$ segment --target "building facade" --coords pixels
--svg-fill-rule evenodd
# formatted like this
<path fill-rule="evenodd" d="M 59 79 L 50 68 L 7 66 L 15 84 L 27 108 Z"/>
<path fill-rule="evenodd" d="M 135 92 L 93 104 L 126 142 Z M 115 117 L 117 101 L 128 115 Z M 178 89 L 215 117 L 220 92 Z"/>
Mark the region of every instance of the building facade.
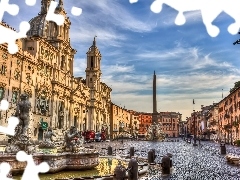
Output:
<path fill-rule="evenodd" d="M 71 42 L 69 37 L 70 33 L 71 22 L 64 9 L 63 0 L 60 0 L 54 13 L 64 15 L 64 21 L 63 25 L 59 26 L 53 21 L 47 21 L 46 17 L 50 4 L 50 0 L 41 0 L 41 10 L 38 15 L 30 20 L 30 29 L 27 33 L 27 37 L 19 40 L 16 42 L 19 48 L 18 52 L 14 54 L 8 54 L 7 44 L 0 44 L 0 99 L 6 99 L 10 102 L 10 106 L 9 110 L 0 112 L 0 124 L 6 127 L 8 118 L 15 114 L 16 105 L 19 100 L 20 94 L 27 93 L 32 106 L 30 116 L 29 134 L 33 140 L 42 140 L 44 135 L 44 128 L 40 125 L 44 121 L 57 135 L 62 136 L 66 130 L 73 126 L 77 127 L 80 131 L 90 130 L 99 131 L 103 128 L 107 130 L 107 134 L 113 138 L 121 133 L 120 130 L 130 134 L 146 134 L 147 129 L 152 123 L 152 113 L 142 113 L 126 109 L 116 105 L 111 102 L 111 95 L 112 89 L 106 84 L 101 81 L 101 62 L 102 56 L 97 46 L 96 36 L 86 54 L 87 62 L 86 73 L 86 77 L 74 77 L 73 72 L 73 66 L 74 58 L 77 52 L 71 45 Z M 178 113 L 170 113 L 170 115 L 162 115 L 161 121 L 169 123 L 164 126 L 164 132 L 170 137 L 178 136 L 179 132 L 178 122 L 180 117 Z M 0 135 L 0 140 L 4 141 L 8 138 L 4 135 Z M 1 21 L 1 25 L 13 29 L 5 23 Z M 154 108 L 156 112 L 156 104 Z"/>
<path fill-rule="evenodd" d="M 228 143 L 232 143 L 236 140 L 240 140 L 239 129 L 240 120 L 239 122 L 240 116 L 240 87 L 238 87 L 231 91 L 229 95 L 223 99 L 218 103 L 218 118 L 219 136 L 220 140 L 224 141 Z"/>
<path fill-rule="evenodd" d="M 111 129 L 110 128 L 111 135 L 113 139 L 119 136 L 120 135 L 127 135 L 125 136 L 132 134 L 131 131 L 131 115 L 130 111 L 113 103 L 111 105 L 111 127 L 110 125 Z"/>
<path fill-rule="evenodd" d="M 100 65 L 101 55 L 96 46 L 96 42 L 95 37 L 93 44 L 87 53 L 88 64 L 86 70 L 86 79 L 73 76 L 73 66 L 74 56 L 77 51 L 71 47 L 69 33 L 71 23 L 64 9 L 62 0 L 60 0 L 55 12 L 57 14 L 62 14 L 65 18 L 64 24 L 59 26 L 54 22 L 46 20 L 46 16 L 50 3 L 48 0 L 41 0 L 41 12 L 35 17 L 30 20 L 30 29 L 27 34 L 27 38 L 17 40 L 19 51 L 14 54 L 9 54 L 7 48 L 7 44 L 0 44 L 1 69 L 0 76 L 0 99 L 7 99 L 10 103 L 10 109 L 5 112 L 1 112 L 1 124 L 7 124 L 7 120 L 14 112 L 20 94 L 27 93 L 32 106 L 31 110 L 29 132 L 33 140 L 42 140 L 44 130 L 41 126 L 41 122 L 45 122 L 56 132 L 62 135 L 63 131 L 75 125 L 79 130 L 99 130 L 104 126 L 109 129 L 110 123 L 110 99 L 111 89 L 104 83 L 100 81 L 101 74 Z M 8 25 L 3 22 L 0 24 L 10 28 Z M 1 136 L 1 140 L 6 140 L 6 136 Z"/>
<path fill-rule="evenodd" d="M 151 124 L 152 126 L 152 113 L 148 113 L 140 112 L 138 113 L 139 127 L 139 134 L 142 135 L 146 135 L 148 129 Z"/>
<path fill-rule="evenodd" d="M 162 130 L 166 135 L 166 137 L 179 137 L 179 122 L 180 122 L 182 118 L 180 113 L 172 112 L 160 112 L 158 122 L 162 124 Z"/>

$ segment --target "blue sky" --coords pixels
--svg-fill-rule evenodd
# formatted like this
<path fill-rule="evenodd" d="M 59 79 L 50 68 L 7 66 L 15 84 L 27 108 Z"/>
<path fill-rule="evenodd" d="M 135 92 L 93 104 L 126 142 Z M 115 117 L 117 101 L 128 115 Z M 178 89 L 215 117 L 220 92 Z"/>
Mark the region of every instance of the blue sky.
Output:
<path fill-rule="evenodd" d="M 72 23 L 70 32 L 71 44 L 78 51 L 75 57 L 74 70 L 74 75 L 85 77 L 86 59 L 86 53 L 92 42 L 95 35 L 97 36 L 97 45 L 102 55 L 102 81 L 109 85 L 113 89 L 112 96 L 112 101 L 118 105 L 124 106 L 128 109 L 139 111 L 152 112 L 152 84 L 153 72 L 155 69 L 157 76 L 157 91 L 158 111 L 173 111 L 183 113 L 183 119 L 190 115 L 193 109 L 192 99 L 195 99 L 195 109 L 200 110 L 201 105 L 209 105 L 215 102 L 219 102 L 222 97 L 222 88 L 224 97 L 229 94 L 229 89 L 233 87 L 235 82 L 239 80 L 240 70 L 239 62 L 240 50 L 240 45 L 233 45 L 233 42 L 240 38 L 240 35 L 232 35 L 228 33 L 227 28 L 235 20 L 223 12 L 212 23 L 220 28 L 220 33 L 217 37 L 213 38 L 209 36 L 203 23 L 200 11 L 185 12 L 186 22 L 183 26 L 177 26 L 174 22 L 178 12 L 165 4 L 160 14 L 155 14 L 150 10 L 150 6 L 153 0 L 140 0 L 136 3 L 130 5 L 129 0 L 64 0 L 65 8 Z M 10 16 L 6 12 L 3 18 L 9 24 L 18 30 L 18 26 L 21 21 L 28 21 L 40 11 L 40 0 L 32 7 L 25 5 L 24 0 L 10 0 L 10 3 L 17 3 L 20 7 L 20 11 L 17 17 Z M 72 5 L 82 8 L 82 14 L 78 17 L 71 15 L 71 9 Z"/>

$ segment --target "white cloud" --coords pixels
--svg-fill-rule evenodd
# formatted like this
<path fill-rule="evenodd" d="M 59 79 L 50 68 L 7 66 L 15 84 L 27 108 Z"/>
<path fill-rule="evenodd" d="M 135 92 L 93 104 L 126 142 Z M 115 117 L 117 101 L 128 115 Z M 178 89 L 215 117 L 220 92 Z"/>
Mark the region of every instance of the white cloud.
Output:
<path fill-rule="evenodd" d="M 90 0 L 86 1 L 80 2 L 84 8 L 84 6 L 89 6 L 95 10 L 95 12 L 91 11 L 91 13 L 87 14 L 89 20 L 92 17 L 96 17 L 94 18 L 96 19 L 92 19 L 91 23 L 95 21 L 99 21 L 101 18 L 101 22 L 105 23 L 106 25 L 110 26 L 110 24 L 121 28 L 124 29 L 136 32 L 146 32 L 151 31 L 154 26 L 154 25 L 144 23 L 139 19 L 134 17 L 134 14 L 132 14 L 124 7 L 119 3 L 117 1 L 111 0 L 105 0 L 97 1 L 93 0 Z"/>
<path fill-rule="evenodd" d="M 201 11 L 188 11 L 190 12 L 185 12 L 184 15 L 186 19 L 185 25 L 186 24 L 192 24 L 202 22 L 202 20 Z M 175 11 L 173 14 L 173 11 L 169 11 L 169 13 L 163 14 L 161 15 L 164 16 L 164 19 L 162 23 L 164 26 L 165 27 L 178 26 L 175 23 L 175 21 L 177 14 Z"/>
<path fill-rule="evenodd" d="M 112 47 L 113 46 L 121 46 L 121 41 L 126 40 L 126 38 L 125 36 L 120 34 L 114 30 L 113 30 L 110 28 L 99 27 L 95 27 L 92 25 L 86 24 L 83 26 L 77 27 L 73 29 L 72 30 L 70 35 L 71 37 L 71 41 L 74 43 L 79 43 L 79 42 L 87 44 L 86 43 L 92 42 L 94 37 L 97 36 L 97 42 L 99 42 L 103 45 L 109 46 L 110 43 Z"/>
<path fill-rule="evenodd" d="M 221 101 L 222 89 L 224 89 L 224 97 L 229 93 L 228 90 L 234 82 L 238 80 L 238 76 L 218 77 L 220 76 L 198 74 L 194 76 L 179 76 L 181 77 L 174 76 L 158 77 L 157 86 L 157 91 L 158 111 L 169 111 L 178 112 L 182 113 L 184 119 L 192 113 L 193 107 L 192 103 L 192 99 L 195 99 L 195 109 L 200 110 L 202 104 L 206 106 L 212 104 L 213 102 L 217 102 Z M 113 86 L 112 101 L 117 104 L 125 105 L 127 109 L 133 109 L 138 111 L 147 112 L 152 112 L 152 94 L 140 94 L 138 90 L 152 90 L 152 77 L 149 76 L 148 83 L 144 84 L 139 84 L 132 81 L 114 82 Z M 173 93 L 170 89 L 176 89 L 182 91 L 179 93 Z M 137 77 L 141 78 L 141 75 L 137 76 Z M 219 87 L 218 91 L 215 89 Z M 168 91 L 163 93 L 162 91 Z"/>
<path fill-rule="evenodd" d="M 178 57 L 182 54 L 185 54 L 186 52 L 186 50 L 182 48 L 176 48 L 174 49 L 168 49 L 156 51 L 148 51 L 142 52 L 136 55 L 139 58 L 141 58 L 149 60 L 149 59 L 156 60 L 156 59 L 159 60 L 169 60 L 169 58 Z"/>
<path fill-rule="evenodd" d="M 73 72 L 74 76 L 77 77 L 81 77 L 85 78 L 86 77 L 85 70 L 87 66 L 86 61 L 86 59 L 85 58 L 81 58 L 79 59 L 74 59 Z"/>
<path fill-rule="evenodd" d="M 102 71 L 107 72 L 104 74 L 109 75 L 107 74 L 120 73 L 127 73 L 132 72 L 136 69 L 134 69 L 134 65 L 129 66 L 125 65 L 122 65 L 116 64 L 114 65 L 103 65 L 102 67 Z"/>

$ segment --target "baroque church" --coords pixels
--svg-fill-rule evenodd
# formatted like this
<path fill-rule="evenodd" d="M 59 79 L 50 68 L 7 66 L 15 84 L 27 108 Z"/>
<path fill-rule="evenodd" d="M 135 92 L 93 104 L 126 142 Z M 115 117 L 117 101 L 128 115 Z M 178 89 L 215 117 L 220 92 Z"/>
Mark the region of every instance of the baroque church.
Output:
<path fill-rule="evenodd" d="M 100 131 L 103 127 L 109 131 L 111 104 L 111 88 L 101 81 L 101 54 L 96 45 L 96 41 L 95 36 L 91 46 L 87 52 L 87 57 L 86 78 L 78 77 L 74 77 L 73 72 L 73 67 L 74 57 L 77 52 L 71 45 L 69 36 L 71 23 L 65 12 L 63 4 L 63 0 L 59 0 L 59 3 L 55 11 L 56 14 L 62 14 L 65 18 L 64 24 L 59 26 L 54 22 L 45 20 L 51 0 L 41 0 L 41 10 L 38 15 L 30 20 L 30 29 L 27 34 L 27 38 L 17 40 L 19 51 L 14 54 L 8 53 L 7 44 L 0 44 L 0 99 L 7 99 L 10 104 L 9 110 L 0 112 L 0 124 L 6 127 L 8 118 L 15 114 L 16 105 L 19 100 L 20 94 L 27 93 L 32 107 L 30 117 L 29 133 L 33 140 L 42 140 L 44 129 L 42 126 L 42 122 L 53 130 L 61 135 L 66 130 L 73 126 L 77 127 L 79 131 L 90 130 Z M 6 136 L 1 135 L 0 141 L 6 140 Z M 14 30 L 4 22 L 0 24 Z"/>

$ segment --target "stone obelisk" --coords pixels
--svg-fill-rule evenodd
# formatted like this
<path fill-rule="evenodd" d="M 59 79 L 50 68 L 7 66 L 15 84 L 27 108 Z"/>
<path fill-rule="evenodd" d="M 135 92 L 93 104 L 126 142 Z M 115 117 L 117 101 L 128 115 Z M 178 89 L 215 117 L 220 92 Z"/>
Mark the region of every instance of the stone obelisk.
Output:
<path fill-rule="evenodd" d="M 158 123 L 158 119 L 157 115 L 158 117 L 157 106 L 156 91 L 156 75 L 154 70 L 153 81 L 153 106 L 152 121 L 152 125 L 153 123 L 157 124 Z"/>

